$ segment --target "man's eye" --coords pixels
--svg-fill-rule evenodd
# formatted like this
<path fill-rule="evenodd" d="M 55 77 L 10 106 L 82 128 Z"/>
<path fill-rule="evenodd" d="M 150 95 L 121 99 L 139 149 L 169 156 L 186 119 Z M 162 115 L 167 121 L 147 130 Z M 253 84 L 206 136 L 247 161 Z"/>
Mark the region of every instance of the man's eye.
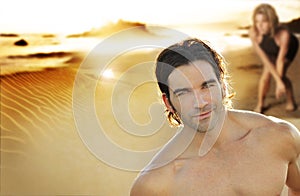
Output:
<path fill-rule="evenodd" d="M 185 90 L 177 92 L 174 94 L 177 96 L 181 96 L 189 93 L 189 91 L 188 90 Z"/>
<path fill-rule="evenodd" d="M 208 88 L 215 86 L 215 83 L 208 83 L 202 86 L 203 89 Z"/>

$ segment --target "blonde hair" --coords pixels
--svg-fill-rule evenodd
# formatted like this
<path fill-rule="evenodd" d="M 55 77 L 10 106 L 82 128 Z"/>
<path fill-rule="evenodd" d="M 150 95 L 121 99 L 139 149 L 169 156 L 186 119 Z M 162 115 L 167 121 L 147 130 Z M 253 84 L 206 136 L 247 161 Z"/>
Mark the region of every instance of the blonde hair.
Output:
<path fill-rule="evenodd" d="M 278 16 L 274 7 L 273 7 L 269 4 L 264 3 L 259 5 L 254 9 L 252 17 L 253 23 L 254 24 L 255 24 L 255 18 L 257 14 L 261 14 L 265 16 L 267 21 L 270 23 L 270 30 L 271 36 L 273 36 L 275 35 L 275 31 L 279 24 L 279 20 Z M 255 25 L 254 25 L 254 29 L 256 32 L 258 31 Z"/>

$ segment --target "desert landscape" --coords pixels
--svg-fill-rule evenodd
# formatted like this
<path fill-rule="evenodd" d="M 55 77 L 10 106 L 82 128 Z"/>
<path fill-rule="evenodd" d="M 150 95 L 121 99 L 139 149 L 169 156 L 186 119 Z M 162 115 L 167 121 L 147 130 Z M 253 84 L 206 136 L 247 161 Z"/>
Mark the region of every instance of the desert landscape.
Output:
<path fill-rule="evenodd" d="M 23 39 L 29 44 L 24 46 L 15 46 L 15 42 L 24 38 L 20 34 L 0 34 L 6 48 L 0 48 L 3 55 L 0 57 L 1 77 L 1 195 L 128 195 L 132 183 L 139 171 L 151 158 L 178 130 L 169 126 L 164 116 L 164 108 L 153 76 L 155 58 L 164 46 L 184 37 L 186 33 L 167 34 L 172 31 L 150 28 L 146 24 L 133 22 L 119 21 L 104 27 L 79 34 L 72 34 L 62 38 L 55 35 L 36 35 Z M 245 34 L 247 27 L 237 27 L 234 31 L 220 33 L 226 46 L 221 51 L 228 63 L 231 84 L 236 94 L 233 100 L 233 106 L 237 109 L 253 110 L 257 100 L 257 87 L 262 67 L 261 63 L 251 47 L 249 39 Z M 288 120 L 300 130 L 300 82 L 297 78 L 300 74 L 300 49 L 287 74 L 293 82 L 296 101 L 299 106 L 294 112 L 285 111 L 284 97 L 276 101 L 274 94 L 274 82 L 266 99 L 267 107 L 264 114 Z M 293 29 L 299 38 L 299 19 L 290 23 L 298 22 Z M 112 37 L 116 39 L 111 40 L 112 45 L 104 45 Z"/>

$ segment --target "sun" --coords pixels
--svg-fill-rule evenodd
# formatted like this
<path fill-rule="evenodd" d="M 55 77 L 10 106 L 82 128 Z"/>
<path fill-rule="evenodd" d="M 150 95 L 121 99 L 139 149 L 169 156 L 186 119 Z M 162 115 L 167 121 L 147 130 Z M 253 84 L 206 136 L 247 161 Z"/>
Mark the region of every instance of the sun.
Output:
<path fill-rule="evenodd" d="M 104 71 L 102 75 L 103 77 L 108 78 L 113 78 L 114 77 L 114 73 L 113 73 L 112 69 L 108 69 Z"/>

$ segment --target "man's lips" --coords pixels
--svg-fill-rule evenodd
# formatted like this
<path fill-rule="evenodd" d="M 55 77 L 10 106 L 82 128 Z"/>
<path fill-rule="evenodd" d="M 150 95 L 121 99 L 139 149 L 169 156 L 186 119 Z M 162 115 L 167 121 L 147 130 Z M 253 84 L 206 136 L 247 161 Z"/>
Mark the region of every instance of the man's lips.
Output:
<path fill-rule="evenodd" d="M 212 111 L 204 111 L 206 112 L 201 112 L 203 113 L 199 114 L 192 116 L 195 118 L 199 118 L 197 119 L 202 120 L 206 118 L 210 117 Z"/>

